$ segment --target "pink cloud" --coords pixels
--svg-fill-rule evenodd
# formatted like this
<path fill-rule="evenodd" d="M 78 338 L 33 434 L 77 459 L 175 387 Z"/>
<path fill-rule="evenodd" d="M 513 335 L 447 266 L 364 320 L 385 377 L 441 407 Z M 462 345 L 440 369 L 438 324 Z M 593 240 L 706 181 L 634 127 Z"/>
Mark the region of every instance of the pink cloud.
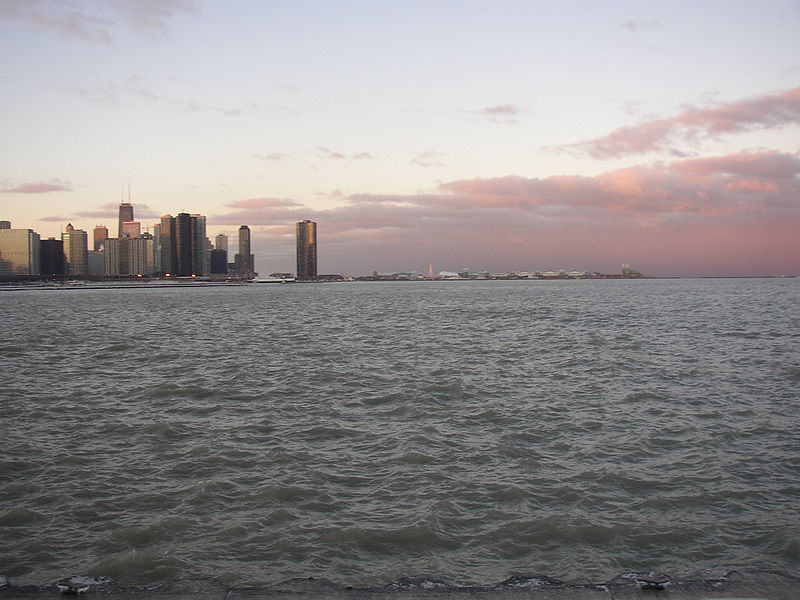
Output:
<path fill-rule="evenodd" d="M 168 34 L 168 22 L 180 14 L 196 14 L 200 8 L 195 0 L 118 0 L 100 5 L 99 10 L 89 10 L 82 3 L 66 2 L 59 0 L 4 0 L 0 5 L 0 19 L 19 21 L 34 29 L 53 32 L 85 41 L 97 43 L 110 43 L 113 39 L 114 28 L 120 25 L 126 25 L 139 35 L 145 37 L 162 37 Z"/>
<path fill-rule="evenodd" d="M 703 108 L 689 107 L 674 117 L 644 121 L 639 124 L 621 127 L 607 135 L 584 142 L 550 147 L 548 149 L 601 159 L 653 152 L 665 152 L 679 156 L 686 154 L 675 146 L 682 144 L 694 145 L 707 138 L 717 139 L 723 135 L 800 125 L 800 87 L 788 90 Z"/>
<path fill-rule="evenodd" d="M 211 224 L 248 224 L 265 228 L 263 245 L 273 260 L 284 263 L 269 270 L 291 270 L 293 223 L 307 217 L 320 223 L 320 268 L 328 272 L 369 273 L 376 271 L 425 269 L 432 262 L 440 269 L 456 270 L 468 266 L 493 270 L 521 270 L 557 268 L 576 268 L 614 272 L 626 261 L 650 273 L 665 275 L 717 275 L 800 274 L 800 157 L 766 151 L 635 166 L 613 170 L 593 177 L 569 176 L 530 178 L 517 176 L 453 181 L 442 184 L 434 192 L 423 194 L 352 194 L 346 197 L 347 204 L 327 210 L 312 209 L 296 202 L 256 199 L 232 204 L 236 211 L 208 219 Z"/>
<path fill-rule="evenodd" d="M 260 154 L 253 155 L 253 157 L 264 160 L 275 161 L 281 161 L 291 157 L 290 155 L 285 153 L 271 153 L 266 155 Z"/>
<path fill-rule="evenodd" d="M 72 186 L 69 182 L 65 182 L 58 179 L 54 179 L 48 182 L 41 182 L 21 184 L 3 189 L 0 189 L 0 193 L 15 194 L 38 194 L 62 191 L 72 191 Z"/>
<path fill-rule="evenodd" d="M 485 117 L 490 121 L 495 123 L 508 124 L 517 123 L 516 117 L 522 113 L 521 109 L 515 105 L 511 104 L 506 104 L 487 107 L 475 110 L 471 112 L 480 116 Z"/>
<path fill-rule="evenodd" d="M 373 159 L 376 157 L 370 153 L 365 151 L 354 153 L 350 155 L 340 152 L 331 150 L 325 147 L 317 147 L 315 150 L 319 158 L 337 160 L 348 159 L 356 160 Z"/>
<path fill-rule="evenodd" d="M 245 209 L 258 209 L 277 208 L 296 207 L 301 205 L 293 200 L 286 199 L 265 198 L 256 198 L 232 202 L 228 205 L 234 208 Z"/>
<path fill-rule="evenodd" d="M 507 105 L 499 105 L 476 110 L 475 112 L 480 114 L 492 116 L 517 116 L 521 111 L 517 106 L 509 104 Z"/>

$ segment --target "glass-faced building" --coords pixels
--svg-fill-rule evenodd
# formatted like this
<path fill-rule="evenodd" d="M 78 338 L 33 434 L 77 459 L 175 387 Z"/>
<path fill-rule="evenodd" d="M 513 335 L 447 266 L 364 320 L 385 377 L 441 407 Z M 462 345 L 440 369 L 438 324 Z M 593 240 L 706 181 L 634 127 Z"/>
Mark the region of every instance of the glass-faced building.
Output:
<path fill-rule="evenodd" d="M 300 280 L 309 280 L 316 279 L 317 275 L 317 223 L 309 220 L 304 220 L 296 224 L 297 252 L 297 278 Z"/>
<path fill-rule="evenodd" d="M 12 229 L 0 229 L 0 275 L 38 275 L 40 271 L 40 238 L 39 234 L 29 229 Z"/>

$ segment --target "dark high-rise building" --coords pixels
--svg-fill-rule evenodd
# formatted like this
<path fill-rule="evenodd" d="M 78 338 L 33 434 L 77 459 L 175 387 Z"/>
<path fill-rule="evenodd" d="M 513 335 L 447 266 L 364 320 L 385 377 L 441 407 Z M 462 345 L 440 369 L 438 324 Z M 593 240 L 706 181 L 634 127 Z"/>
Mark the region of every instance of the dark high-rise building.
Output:
<path fill-rule="evenodd" d="M 204 216 L 181 213 L 174 217 L 167 215 L 161 216 L 161 221 L 157 228 L 157 234 L 156 251 L 159 265 L 157 269 L 160 273 L 175 276 L 208 276 L 208 242 L 206 236 L 206 224 Z"/>
<path fill-rule="evenodd" d="M 193 246 L 192 242 L 193 228 L 191 215 L 187 213 L 180 213 L 175 218 L 175 245 L 176 265 L 175 274 L 178 276 L 191 276 L 193 274 Z"/>
<path fill-rule="evenodd" d="M 317 275 L 317 223 L 309 220 L 304 220 L 296 224 L 297 250 L 297 278 L 300 280 L 309 280 L 316 279 Z"/>
<path fill-rule="evenodd" d="M 93 233 L 93 251 L 100 251 L 103 247 L 104 242 L 109 238 L 108 231 L 108 227 L 101 225 L 97 225 L 99 226 L 95 226 Z"/>
<path fill-rule="evenodd" d="M 118 237 L 122 236 L 124 232 L 123 223 L 128 222 L 134 221 L 134 213 L 132 204 L 128 202 L 122 202 L 119 207 L 119 218 Z"/>
<path fill-rule="evenodd" d="M 254 256 L 251 252 L 251 242 L 250 229 L 246 224 L 239 227 L 238 252 L 235 256 L 235 263 L 238 276 L 243 277 L 252 277 L 255 275 L 254 262 Z"/>
<path fill-rule="evenodd" d="M 222 249 L 213 249 L 210 253 L 210 274 L 215 275 L 226 274 L 228 271 L 227 257 L 228 259 L 227 251 Z"/>
<path fill-rule="evenodd" d="M 52 238 L 40 240 L 40 274 L 45 275 L 60 276 L 66 274 L 66 267 L 63 241 Z"/>

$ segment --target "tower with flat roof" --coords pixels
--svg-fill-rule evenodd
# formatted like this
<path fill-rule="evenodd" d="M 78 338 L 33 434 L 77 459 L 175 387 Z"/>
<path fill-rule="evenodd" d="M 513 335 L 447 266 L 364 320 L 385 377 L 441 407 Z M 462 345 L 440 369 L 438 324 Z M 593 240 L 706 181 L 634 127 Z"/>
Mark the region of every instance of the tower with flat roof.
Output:
<path fill-rule="evenodd" d="M 297 252 L 297 278 L 300 280 L 312 280 L 317 278 L 317 223 L 309 220 L 304 220 L 296 224 Z"/>
<path fill-rule="evenodd" d="M 238 240 L 238 252 L 235 256 L 236 271 L 240 277 L 252 278 L 255 274 L 254 265 L 254 256 L 251 252 L 251 233 L 250 229 L 246 224 L 239 227 Z"/>
<path fill-rule="evenodd" d="M 129 202 L 122 202 L 119 206 L 119 216 L 118 237 L 122 237 L 125 232 L 124 223 L 134 221 L 134 213 L 132 204 Z"/>

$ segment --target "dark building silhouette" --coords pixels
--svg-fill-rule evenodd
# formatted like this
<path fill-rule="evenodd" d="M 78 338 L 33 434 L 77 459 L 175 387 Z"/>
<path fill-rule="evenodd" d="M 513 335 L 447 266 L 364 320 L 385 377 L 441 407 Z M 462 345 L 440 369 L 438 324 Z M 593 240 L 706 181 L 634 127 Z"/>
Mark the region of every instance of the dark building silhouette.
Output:
<path fill-rule="evenodd" d="M 296 224 L 297 250 L 297 278 L 300 280 L 309 280 L 316 279 L 317 275 L 317 223 L 309 220 L 304 220 Z"/>
<path fill-rule="evenodd" d="M 227 251 L 222 249 L 213 249 L 210 253 L 210 273 L 213 275 L 224 274 L 228 274 Z"/>
<path fill-rule="evenodd" d="M 193 229 L 191 216 L 187 213 L 180 213 L 175 218 L 175 250 L 176 262 L 175 275 L 180 276 L 189 276 L 193 274 L 193 246 L 192 241 Z"/>
<path fill-rule="evenodd" d="M 157 232 L 158 236 L 156 252 L 159 260 L 158 272 L 175 276 L 203 276 L 208 275 L 208 246 L 206 236 L 206 221 L 204 216 L 181 213 L 176 216 L 166 215 L 162 216 Z"/>
<path fill-rule="evenodd" d="M 65 259 L 63 241 L 51 238 L 40 241 L 40 272 L 42 275 L 55 276 L 62 276 L 66 274 L 66 263 Z"/>
<path fill-rule="evenodd" d="M 118 237 L 122 237 L 124 232 L 123 223 L 128 222 L 134 221 L 134 213 L 132 204 L 128 202 L 122 202 L 119 207 L 119 216 Z"/>

